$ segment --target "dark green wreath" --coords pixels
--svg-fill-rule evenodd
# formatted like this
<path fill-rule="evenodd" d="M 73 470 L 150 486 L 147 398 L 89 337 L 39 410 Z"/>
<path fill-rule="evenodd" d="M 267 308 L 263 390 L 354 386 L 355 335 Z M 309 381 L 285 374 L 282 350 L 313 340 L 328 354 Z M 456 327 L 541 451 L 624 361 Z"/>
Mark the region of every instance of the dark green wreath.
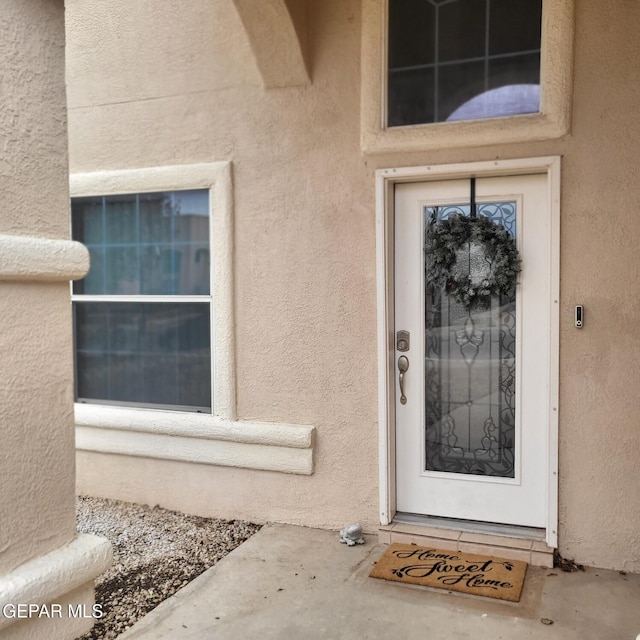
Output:
<path fill-rule="evenodd" d="M 460 303 L 468 310 L 489 308 L 492 297 L 513 294 L 521 267 L 521 262 L 514 238 L 506 230 L 503 226 L 495 223 L 485 217 L 471 217 L 460 214 L 456 214 L 438 223 L 431 222 L 427 229 L 425 246 L 427 261 L 426 278 L 431 285 L 444 287 L 446 293 Z M 487 276 L 475 284 L 470 273 L 463 273 L 456 266 L 458 253 L 471 245 L 479 245 L 482 249 L 488 265 Z"/>

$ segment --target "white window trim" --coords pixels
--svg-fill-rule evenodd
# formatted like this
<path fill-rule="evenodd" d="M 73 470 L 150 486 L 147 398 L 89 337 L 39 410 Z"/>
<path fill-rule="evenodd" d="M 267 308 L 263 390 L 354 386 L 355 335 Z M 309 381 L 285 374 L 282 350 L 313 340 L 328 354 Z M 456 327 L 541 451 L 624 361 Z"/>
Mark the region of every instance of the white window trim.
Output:
<path fill-rule="evenodd" d="M 236 386 L 233 299 L 233 203 L 231 162 L 216 162 L 126 170 L 71 174 L 70 179 L 70 194 L 74 197 L 195 189 L 210 189 L 211 229 L 212 414 L 205 414 L 82 403 L 75 403 L 76 448 L 81 450 L 278 471 L 308 475 L 313 472 L 314 427 L 310 426 L 238 421 L 236 414 Z"/>
<path fill-rule="evenodd" d="M 573 48 L 574 0 L 543 0 L 541 59 L 541 113 L 479 120 L 435 123 L 386 128 L 386 99 L 387 17 L 388 0 L 363 0 L 361 116 L 361 145 L 363 153 L 380 153 L 398 151 L 412 151 L 448 148 L 464 148 L 489 145 L 538 141 L 558 138 L 569 133 L 573 66 Z"/>

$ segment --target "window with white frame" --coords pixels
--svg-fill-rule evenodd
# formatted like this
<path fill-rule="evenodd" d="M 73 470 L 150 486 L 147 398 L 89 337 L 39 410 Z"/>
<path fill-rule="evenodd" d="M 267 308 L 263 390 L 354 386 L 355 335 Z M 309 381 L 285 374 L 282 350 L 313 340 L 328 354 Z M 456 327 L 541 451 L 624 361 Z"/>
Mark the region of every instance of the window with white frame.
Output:
<path fill-rule="evenodd" d="M 365 154 L 478 147 L 556 139 L 570 132 L 573 67 L 573 45 L 575 0 L 362 0 L 361 148 Z"/>
<path fill-rule="evenodd" d="M 210 189 L 188 189 L 72 197 L 72 238 L 85 244 L 90 252 L 91 266 L 86 278 L 73 284 L 75 341 L 76 398 L 78 402 L 208 412 L 212 411 L 212 326 L 210 214 Z"/>
<path fill-rule="evenodd" d="M 388 11 L 387 126 L 392 127 L 449 121 L 468 120 L 536 113 L 540 112 L 540 65 L 542 0 L 389 0 Z"/>
<path fill-rule="evenodd" d="M 233 316 L 233 195 L 231 162 L 223 161 L 70 174 L 74 236 L 88 245 L 93 260 L 88 276 L 72 290 L 75 320 L 77 400 L 74 408 L 77 450 L 303 474 L 313 474 L 314 434 L 313 426 L 237 421 L 236 410 L 235 340 Z"/>

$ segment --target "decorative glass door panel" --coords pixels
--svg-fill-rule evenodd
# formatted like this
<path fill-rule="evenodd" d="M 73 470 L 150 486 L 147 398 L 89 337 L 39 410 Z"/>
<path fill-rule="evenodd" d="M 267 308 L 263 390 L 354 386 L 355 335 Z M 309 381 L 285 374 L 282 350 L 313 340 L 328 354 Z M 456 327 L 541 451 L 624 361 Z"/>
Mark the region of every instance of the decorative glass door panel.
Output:
<path fill-rule="evenodd" d="M 489 307 L 481 310 L 465 308 L 463 304 L 447 294 L 444 286 L 432 284 L 425 278 L 425 411 L 426 417 L 425 470 L 515 478 L 515 464 L 516 296 L 515 288 L 507 295 L 493 296 Z M 472 213 L 503 226 L 515 240 L 517 202 L 479 203 Z M 472 282 L 482 280 L 490 266 L 480 245 L 469 243 L 457 256 L 456 268 L 467 274 Z M 469 204 L 424 207 L 424 223 L 425 233 L 454 214 L 472 216 Z M 431 258 L 425 250 L 425 263 Z"/>
<path fill-rule="evenodd" d="M 549 286 L 551 276 L 550 215 L 546 175 L 476 179 L 476 207 L 470 207 L 470 180 L 457 180 L 400 184 L 395 187 L 394 262 L 395 318 L 394 355 L 396 482 L 396 509 L 400 512 L 537 527 L 547 526 L 548 503 L 550 332 L 551 305 Z M 440 260 L 428 238 L 436 229 L 471 214 L 500 223 L 515 241 L 522 260 L 522 272 L 496 295 L 486 296 L 479 307 L 464 302 L 459 291 L 452 293 L 451 280 L 430 280 L 430 260 Z M 462 280 L 479 289 L 496 267 L 487 257 L 486 243 L 452 244 L 456 251 L 450 279 Z"/>

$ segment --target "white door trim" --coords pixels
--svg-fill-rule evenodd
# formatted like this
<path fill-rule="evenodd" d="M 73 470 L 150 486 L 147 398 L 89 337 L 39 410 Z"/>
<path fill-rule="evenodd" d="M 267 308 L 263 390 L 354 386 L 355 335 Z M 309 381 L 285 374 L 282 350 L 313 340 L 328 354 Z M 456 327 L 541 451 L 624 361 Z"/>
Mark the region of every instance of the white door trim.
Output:
<path fill-rule="evenodd" d="M 376 259 L 377 281 L 379 437 L 379 467 L 380 521 L 382 525 L 390 524 L 395 514 L 395 429 L 394 408 L 395 378 L 393 365 L 394 341 L 393 300 L 393 255 L 394 185 L 403 182 L 421 182 L 445 179 L 533 174 L 545 174 L 547 178 L 549 207 L 551 218 L 550 232 L 551 256 L 549 291 L 551 298 L 549 373 L 549 427 L 548 518 L 546 530 L 546 543 L 552 547 L 557 547 L 558 498 L 558 378 L 559 356 L 559 269 L 560 235 L 560 156 L 414 167 L 380 169 L 376 171 Z"/>

